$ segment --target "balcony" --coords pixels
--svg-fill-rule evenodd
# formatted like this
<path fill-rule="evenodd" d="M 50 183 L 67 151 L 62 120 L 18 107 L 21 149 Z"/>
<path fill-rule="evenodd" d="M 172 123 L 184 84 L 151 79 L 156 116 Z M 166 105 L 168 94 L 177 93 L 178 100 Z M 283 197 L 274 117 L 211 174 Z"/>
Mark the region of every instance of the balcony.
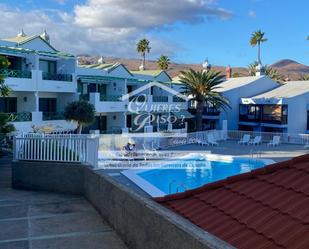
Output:
<path fill-rule="evenodd" d="M 148 99 L 148 96 L 144 95 L 138 95 L 134 96 L 131 96 L 129 99 L 130 103 L 131 101 L 134 102 L 144 102 L 148 101 L 149 97 Z"/>
<path fill-rule="evenodd" d="M 64 120 L 64 113 L 62 112 L 43 112 L 43 121 L 56 120 Z"/>
<path fill-rule="evenodd" d="M 54 74 L 46 72 L 42 72 L 42 79 L 45 80 L 59 81 L 72 82 L 73 78 L 72 80 L 72 75 L 70 74 Z"/>
<path fill-rule="evenodd" d="M 220 111 L 218 109 L 211 107 L 204 107 L 203 114 L 203 115 L 210 116 L 218 116 L 220 115 Z"/>
<path fill-rule="evenodd" d="M 94 93 L 89 93 L 89 102 L 95 106 L 96 112 L 101 113 L 120 112 L 126 112 L 127 102 L 121 100 L 121 95 L 101 95 L 101 94 L 97 92 L 92 92 Z M 81 95 L 84 96 L 86 95 Z"/>
<path fill-rule="evenodd" d="M 239 121 L 244 122 L 260 122 L 260 117 L 255 115 L 244 114 L 240 114 L 239 117 Z"/>
<path fill-rule="evenodd" d="M 177 96 L 173 96 L 173 102 L 186 102 L 186 100 Z"/>
<path fill-rule="evenodd" d="M 0 69 L 0 75 L 3 75 L 4 77 L 13 78 L 23 78 L 30 79 L 32 76 L 32 72 L 30 71 L 15 70 L 11 69 Z"/>
<path fill-rule="evenodd" d="M 203 116 L 218 116 L 220 115 L 220 111 L 215 108 L 205 107 L 204 106 L 203 112 Z M 196 115 L 197 111 L 195 108 L 190 108 L 189 110 L 192 115 Z"/>
<path fill-rule="evenodd" d="M 32 113 L 30 112 L 23 112 L 21 113 L 6 113 L 8 116 L 8 121 L 11 122 L 27 122 L 32 121 Z"/>
<path fill-rule="evenodd" d="M 268 114 L 264 114 L 262 117 L 262 123 L 277 124 L 282 125 L 286 125 L 287 123 L 287 115 L 276 115 Z"/>
<path fill-rule="evenodd" d="M 100 95 L 100 101 L 107 102 L 111 101 L 112 102 L 118 102 L 123 100 L 121 98 L 123 97 L 120 95 Z"/>

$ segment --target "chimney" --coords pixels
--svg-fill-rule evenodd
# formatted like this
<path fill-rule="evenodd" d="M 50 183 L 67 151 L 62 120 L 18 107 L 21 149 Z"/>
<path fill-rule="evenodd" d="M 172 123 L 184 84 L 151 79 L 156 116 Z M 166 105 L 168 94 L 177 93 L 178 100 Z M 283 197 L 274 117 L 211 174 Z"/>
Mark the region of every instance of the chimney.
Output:
<path fill-rule="evenodd" d="M 203 72 L 209 72 L 207 71 L 211 70 L 211 65 L 208 60 L 207 58 L 202 64 L 203 70 Z"/>
<path fill-rule="evenodd" d="M 226 69 L 226 77 L 227 79 L 232 78 L 232 67 L 231 69 L 230 64 Z"/>
<path fill-rule="evenodd" d="M 260 63 L 256 66 L 255 70 L 256 68 L 256 76 L 261 76 L 265 75 L 265 67 L 261 64 Z"/>

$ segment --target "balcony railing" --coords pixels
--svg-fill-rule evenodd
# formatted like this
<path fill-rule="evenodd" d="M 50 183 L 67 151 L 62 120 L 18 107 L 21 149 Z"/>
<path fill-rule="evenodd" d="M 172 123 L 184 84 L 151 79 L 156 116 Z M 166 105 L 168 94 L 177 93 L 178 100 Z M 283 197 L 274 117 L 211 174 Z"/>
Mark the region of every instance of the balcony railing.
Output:
<path fill-rule="evenodd" d="M 281 115 L 264 114 L 262 117 L 262 121 L 263 123 L 278 124 L 283 125 L 287 124 L 287 115 L 283 115 L 279 116 Z"/>
<path fill-rule="evenodd" d="M 64 120 L 64 113 L 62 112 L 43 112 L 43 119 L 44 121 L 51 120 Z"/>
<path fill-rule="evenodd" d="M 43 72 L 42 75 L 43 80 L 61 81 L 72 82 L 72 75 L 70 74 L 54 74 L 46 72 Z"/>
<path fill-rule="evenodd" d="M 148 96 L 143 95 L 139 95 L 137 96 L 133 96 L 129 98 L 129 101 L 138 102 L 146 102 L 148 98 L 146 97 Z"/>
<path fill-rule="evenodd" d="M 173 96 L 173 102 L 186 102 L 186 100 L 182 98 L 177 96 Z"/>
<path fill-rule="evenodd" d="M 11 122 L 25 122 L 32 121 L 32 113 L 30 112 L 23 112 L 21 113 L 6 113 L 8 116 L 8 121 Z"/>
<path fill-rule="evenodd" d="M 241 113 L 239 116 L 239 121 L 248 122 L 260 122 L 260 117 L 258 116 L 246 114 L 242 115 Z"/>
<path fill-rule="evenodd" d="M 154 96 L 152 97 L 153 101 L 154 102 L 168 102 L 168 96 Z"/>
<path fill-rule="evenodd" d="M 32 75 L 31 71 L 14 70 L 10 69 L 0 69 L 0 75 L 3 75 L 4 77 L 15 78 L 31 78 L 32 76 Z"/>
<path fill-rule="evenodd" d="M 108 101 L 115 102 L 122 101 L 121 95 L 100 95 L 100 101 Z"/>
<path fill-rule="evenodd" d="M 214 116 L 218 116 L 220 115 L 220 111 L 218 109 L 210 107 L 204 107 L 203 114 L 203 115 Z"/>

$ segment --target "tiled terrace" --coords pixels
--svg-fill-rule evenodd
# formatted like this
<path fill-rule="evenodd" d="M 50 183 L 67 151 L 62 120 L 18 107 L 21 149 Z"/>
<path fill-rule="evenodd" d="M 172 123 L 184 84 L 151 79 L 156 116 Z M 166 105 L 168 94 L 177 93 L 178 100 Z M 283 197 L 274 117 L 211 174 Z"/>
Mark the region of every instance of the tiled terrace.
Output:
<path fill-rule="evenodd" d="M 1 229 L 0 236 L 0 249 L 88 249 L 125 249 L 126 247 L 109 225 L 105 223 L 94 208 L 81 196 L 58 194 L 42 192 L 14 190 L 10 188 L 10 157 L 0 158 L 0 225 Z"/>

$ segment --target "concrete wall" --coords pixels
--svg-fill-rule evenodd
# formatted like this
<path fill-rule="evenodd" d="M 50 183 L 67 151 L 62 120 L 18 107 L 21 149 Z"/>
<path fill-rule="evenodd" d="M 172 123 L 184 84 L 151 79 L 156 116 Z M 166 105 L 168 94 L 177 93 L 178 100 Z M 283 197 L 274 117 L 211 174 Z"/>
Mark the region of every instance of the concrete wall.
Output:
<path fill-rule="evenodd" d="M 85 166 L 78 164 L 39 162 L 30 162 L 24 161 L 22 162 L 12 162 L 12 180 L 13 188 L 22 189 L 33 190 L 37 190 L 57 192 L 75 194 L 83 194 L 84 168 Z"/>
<path fill-rule="evenodd" d="M 14 162 L 12 166 L 13 170 L 13 188 L 40 190 L 79 194 L 83 194 L 99 212 L 104 219 L 114 228 L 129 248 L 136 249 L 197 249 L 220 248 L 233 248 L 224 242 L 194 225 L 176 214 L 151 200 L 140 196 L 131 190 L 121 185 L 110 178 L 102 175 L 86 166 L 56 163 L 34 162 Z"/>

